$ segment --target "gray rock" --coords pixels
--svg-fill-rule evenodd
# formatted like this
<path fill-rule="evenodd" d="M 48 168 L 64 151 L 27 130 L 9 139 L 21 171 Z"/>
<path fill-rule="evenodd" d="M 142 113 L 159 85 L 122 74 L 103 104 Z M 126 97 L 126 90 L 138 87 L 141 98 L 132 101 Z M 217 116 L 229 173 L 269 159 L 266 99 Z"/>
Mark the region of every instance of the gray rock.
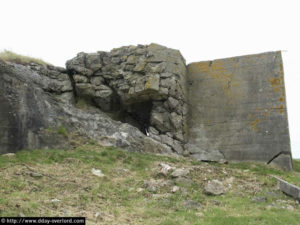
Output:
<path fill-rule="evenodd" d="M 100 55 L 99 53 L 92 53 L 90 54 L 86 54 L 85 59 L 85 64 L 86 68 L 92 70 L 93 72 L 98 70 L 102 67 Z"/>
<path fill-rule="evenodd" d="M 91 171 L 93 175 L 100 177 L 104 177 L 105 176 L 100 169 L 91 168 L 93 169 Z"/>
<path fill-rule="evenodd" d="M 93 74 L 93 71 L 89 69 L 86 68 L 85 62 L 86 56 L 87 54 L 82 52 L 80 53 L 78 53 L 76 57 L 66 62 L 66 66 L 68 70 L 73 71 L 80 74 L 89 76 Z"/>
<path fill-rule="evenodd" d="M 90 97 L 95 96 L 95 89 L 94 89 L 92 84 L 88 83 L 78 83 L 76 86 L 76 92 L 78 95 L 78 96 L 82 97 L 86 97 L 86 98 Z"/>
<path fill-rule="evenodd" d="M 270 197 L 275 198 L 279 197 L 279 195 L 277 193 L 273 192 L 266 192 L 266 195 Z"/>
<path fill-rule="evenodd" d="M 166 145 L 152 139 L 153 138 L 145 137 L 144 140 L 144 148 L 145 152 L 160 153 L 165 153 L 169 154 L 173 152 L 172 151 L 170 147 Z"/>
<path fill-rule="evenodd" d="M 259 196 L 252 198 L 252 202 L 257 203 L 262 203 L 267 201 L 267 198 L 264 196 Z"/>
<path fill-rule="evenodd" d="M 151 118 L 150 120 L 152 125 L 162 132 L 166 131 L 167 130 L 164 125 L 165 120 L 169 118 L 168 117 L 165 113 L 156 113 L 156 112 L 151 114 Z"/>
<path fill-rule="evenodd" d="M 61 200 L 54 198 L 55 199 L 51 199 L 51 203 L 56 204 L 61 202 Z"/>
<path fill-rule="evenodd" d="M 182 144 L 182 143 L 176 140 L 174 140 L 173 145 L 174 146 L 172 146 L 175 152 L 180 155 L 183 155 L 183 151 L 184 151 Z"/>
<path fill-rule="evenodd" d="M 189 174 L 189 169 L 183 168 L 178 168 L 180 169 L 175 169 L 171 174 L 171 176 L 172 178 L 185 177 Z"/>
<path fill-rule="evenodd" d="M 152 179 L 144 181 L 144 189 L 145 187 L 148 191 L 153 192 L 155 193 L 159 187 L 164 186 L 164 183 L 162 183 L 158 180 L 155 180 Z"/>
<path fill-rule="evenodd" d="M 96 220 L 102 220 L 103 219 L 102 214 L 101 212 L 96 212 L 94 216 Z"/>
<path fill-rule="evenodd" d="M 172 97 L 169 97 L 167 102 L 170 109 L 172 110 L 176 109 L 177 105 L 178 107 L 179 101 L 178 100 Z"/>
<path fill-rule="evenodd" d="M 149 130 L 148 130 L 150 134 L 159 135 L 159 131 L 157 130 L 153 127 L 149 127 Z"/>
<path fill-rule="evenodd" d="M 24 213 L 20 212 L 18 215 L 18 217 L 26 217 Z"/>
<path fill-rule="evenodd" d="M 300 200 L 300 188 L 297 186 L 289 183 L 285 181 L 278 177 L 274 176 L 274 178 L 278 181 L 280 190 L 284 193 L 296 199 L 296 200 Z"/>
<path fill-rule="evenodd" d="M 225 193 L 225 188 L 222 182 L 218 180 L 211 180 L 213 181 L 209 181 L 207 185 L 205 186 L 204 191 L 207 195 L 220 195 Z"/>
<path fill-rule="evenodd" d="M 173 146 L 174 144 L 174 140 L 170 137 L 166 135 L 160 135 L 161 139 L 162 142 L 170 146 Z"/>
<path fill-rule="evenodd" d="M 34 172 L 30 172 L 30 176 L 32 177 L 39 178 L 43 177 L 43 175 L 39 173 Z"/>
<path fill-rule="evenodd" d="M 99 76 L 95 76 L 97 77 L 92 77 L 91 80 L 91 84 L 96 85 L 94 86 L 99 86 L 105 82 L 103 81 L 105 81 L 103 77 Z M 74 79 L 76 83 L 80 83 L 81 82 L 77 82 L 74 76 Z"/>
<path fill-rule="evenodd" d="M 286 209 L 290 211 L 294 211 L 295 209 L 292 205 L 288 205 L 287 204 Z"/>
<path fill-rule="evenodd" d="M 25 66 L 14 64 L 8 64 L 0 61 L 0 99 L 1 103 L 0 114 L 0 125 L 7 129 L 0 129 L 0 145 L 1 153 L 14 152 L 21 149 L 66 148 L 70 148 L 73 144 L 72 135 L 78 141 L 88 138 L 99 140 L 99 137 L 114 137 L 114 142 L 111 144 L 116 147 L 121 146 L 126 149 L 136 151 L 144 151 L 144 145 L 143 141 L 144 136 L 137 128 L 113 120 L 101 111 L 95 108 L 88 110 L 82 110 L 77 108 L 73 105 L 59 100 L 60 93 L 47 92 L 47 78 Z M 58 127 L 63 127 L 70 138 L 66 141 L 66 137 L 58 132 Z"/>
<path fill-rule="evenodd" d="M 14 157 L 15 155 L 15 153 L 5 153 L 7 154 L 3 154 L 2 156 L 7 157 Z"/>
<path fill-rule="evenodd" d="M 211 202 L 211 203 L 217 206 L 220 206 L 221 204 L 221 202 L 217 200 L 213 200 L 215 199 L 209 201 Z"/>
<path fill-rule="evenodd" d="M 142 61 L 143 62 L 139 62 L 133 69 L 134 72 L 145 72 L 145 68 L 147 64 L 146 62 Z"/>
<path fill-rule="evenodd" d="M 167 176 L 169 172 L 173 170 L 173 168 L 167 164 L 163 163 L 161 163 L 159 164 L 161 168 L 158 173 L 158 175 L 160 175 Z"/>
<path fill-rule="evenodd" d="M 173 186 L 171 192 L 174 193 L 175 193 L 181 189 L 177 186 Z"/>
<path fill-rule="evenodd" d="M 74 81 L 77 83 L 88 83 L 88 78 L 85 76 L 75 74 L 74 76 L 73 74 Z"/>
<path fill-rule="evenodd" d="M 193 180 L 187 177 L 178 177 L 177 179 L 176 177 L 174 181 L 176 185 L 185 186 L 185 187 L 190 186 L 193 184 Z"/>
<path fill-rule="evenodd" d="M 155 91 L 159 91 L 159 86 L 160 78 L 158 74 L 154 75 L 153 75 L 149 77 L 146 81 L 145 86 L 145 90 L 148 91 L 146 90 Z"/>
<path fill-rule="evenodd" d="M 182 131 L 182 126 L 183 122 L 182 120 L 182 116 L 177 114 L 178 113 L 172 112 L 170 118 L 171 123 L 175 130 L 178 131 L 176 130 Z"/>
<path fill-rule="evenodd" d="M 183 202 L 183 206 L 187 209 L 192 209 L 196 210 L 194 209 L 199 209 L 201 206 L 202 205 L 198 202 L 191 200 L 186 200 Z"/>

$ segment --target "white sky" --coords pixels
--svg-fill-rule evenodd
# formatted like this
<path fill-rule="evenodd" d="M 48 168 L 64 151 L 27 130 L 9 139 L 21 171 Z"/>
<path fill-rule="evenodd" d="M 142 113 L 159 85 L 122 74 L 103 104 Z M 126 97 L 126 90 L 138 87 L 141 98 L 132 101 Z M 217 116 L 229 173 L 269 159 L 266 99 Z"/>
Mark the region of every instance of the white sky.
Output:
<path fill-rule="evenodd" d="M 300 87 L 300 33 L 299 29 L 300 15 L 299 11 L 300 1 L 285 0 L 279 1 L 269 0 L 225 0 L 221 1 L 211 0 L 187 0 L 183 1 L 169 0 L 106 0 L 100 1 L 84 0 L 80 1 L 70 0 L 0 0 L 0 50 L 7 49 L 22 54 L 37 57 L 58 66 L 64 66 L 65 61 L 74 57 L 79 51 L 92 52 L 100 50 L 106 51 L 125 45 L 148 44 L 152 42 L 180 50 L 187 62 L 191 62 L 278 50 L 284 50 L 283 55 L 290 130 L 293 158 L 300 158 L 300 104 L 298 99 Z"/>

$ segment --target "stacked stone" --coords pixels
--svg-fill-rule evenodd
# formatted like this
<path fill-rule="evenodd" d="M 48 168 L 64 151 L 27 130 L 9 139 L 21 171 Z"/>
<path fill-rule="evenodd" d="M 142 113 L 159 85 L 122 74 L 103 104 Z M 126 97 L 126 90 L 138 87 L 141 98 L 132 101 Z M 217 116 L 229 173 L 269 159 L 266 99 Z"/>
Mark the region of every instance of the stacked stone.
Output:
<path fill-rule="evenodd" d="M 38 73 L 41 77 L 41 82 L 43 90 L 52 94 L 56 96 L 56 98 L 64 102 L 65 103 L 70 103 L 70 104 L 74 103 L 74 97 L 72 84 L 65 68 L 57 67 L 50 65 L 40 65 L 35 63 L 31 63 L 27 65 L 28 68 Z"/>
<path fill-rule="evenodd" d="M 185 125 L 187 110 L 186 97 L 186 67 L 184 59 L 178 50 L 171 49 L 155 44 L 148 45 L 128 46 L 114 49 L 110 52 L 84 53 L 80 53 L 74 58 L 68 61 L 66 64 L 68 72 L 73 78 L 77 97 L 92 100 L 93 103 L 103 111 L 110 112 L 121 110 L 129 112 L 136 109 L 133 105 L 138 104 L 151 103 L 149 123 L 146 127 L 146 133 L 155 140 L 167 146 L 166 151 L 169 149 L 178 154 L 183 154 L 183 148 L 186 138 Z"/>

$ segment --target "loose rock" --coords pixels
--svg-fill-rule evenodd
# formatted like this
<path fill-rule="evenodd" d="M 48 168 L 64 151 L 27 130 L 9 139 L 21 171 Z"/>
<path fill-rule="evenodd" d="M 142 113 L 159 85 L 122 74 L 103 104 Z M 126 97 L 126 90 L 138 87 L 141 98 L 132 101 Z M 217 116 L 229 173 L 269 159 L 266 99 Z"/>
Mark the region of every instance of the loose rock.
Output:
<path fill-rule="evenodd" d="M 15 153 L 5 153 L 7 154 L 3 154 L 2 156 L 9 157 L 14 157 L 15 155 Z"/>
<path fill-rule="evenodd" d="M 268 199 L 264 196 L 260 196 L 252 198 L 252 202 L 256 203 L 260 203 L 268 201 L 266 200 Z"/>
<path fill-rule="evenodd" d="M 20 212 L 18 215 L 18 217 L 26 217 L 24 213 Z"/>
<path fill-rule="evenodd" d="M 225 193 L 225 188 L 222 182 L 218 180 L 211 180 L 213 181 L 209 181 L 207 185 L 205 186 L 204 191 L 207 195 L 220 195 Z"/>
<path fill-rule="evenodd" d="M 171 177 L 173 178 L 184 177 L 188 175 L 189 173 L 189 169 L 179 168 L 181 169 L 176 169 L 171 173 Z"/>
<path fill-rule="evenodd" d="M 99 177 L 104 177 L 105 176 L 100 169 L 98 169 L 92 168 L 91 172 L 93 172 L 91 173 Z"/>
<path fill-rule="evenodd" d="M 30 172 L 30 176 L 32 177 L 39 178 L 43 177 L 43 175 L 39 173 L 34 172 Z"/>
<path fill-rule="evenodd" d="M 158 164 L 161 166 L 161 170 L 158 172 L 158 176 L 159 175 L 167 176 L 168 174 L 173 168 L 167 164 L 163 163 Z"/>
<path fill-rule="evenodd" d="M 54 198 L 55 199 L 51 199 L 52 204 L 53 203 L 57 203 L 61 202 L 61 200 Z"/>
<path fill-rule="evenodd" d="M 185 200 L 183 204 L 185 208 L 190 209 L 197 209 L 201 207 L 200 203 L 197 202 L 192 200 Z"/>
<path fill-rule="evenodd" d="M 179 191 L 180 188 L 177 186 L 173 186 L 172 189 L 172 193 L 177 193 L 175 192 Z"/>

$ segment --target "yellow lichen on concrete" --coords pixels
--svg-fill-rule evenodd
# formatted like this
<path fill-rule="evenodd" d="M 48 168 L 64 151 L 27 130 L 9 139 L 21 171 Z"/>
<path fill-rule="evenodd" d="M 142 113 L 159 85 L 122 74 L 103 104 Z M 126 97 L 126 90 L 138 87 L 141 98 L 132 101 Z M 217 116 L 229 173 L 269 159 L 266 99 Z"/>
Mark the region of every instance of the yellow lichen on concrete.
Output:
<path fill-rule="evenodd" d="M 280 78 L 272 77 L 274 78 L 269 78 L 269 81 L 272 87 L 274 92 L 282 92 L 283 95 L 284 93 L 284 89 L 283 84 L 281 78 Z"/>
<path fill-rule="evenodd" d="M 229 102 L 231 102 L 240 96 L 240 90 L 237 88 L 240 86 L 240 82 L 235 78 L 233 74 L 226 69 L 223 64 L 223 61 L 219 60 L 216 60 L 211 63 L 210 67 L 210 71 L 208 75 L 209 76 L 215 80 L 217 84 L 221 85 L 222 88 L 229 100 Z"/>
<path fill-rule="evenodd" d="M 276 86 L 281 84 L 281 79 L 279 78 L 269 78 L 269 80 L 272 86 Z"/>
<path fill-rule="evenodd" d="M 204 76 L 204 77 L 212 79 L 216 88 L 222 88 L 222 89 L 227 97 L 229 103 L 233 103 L 236 99 L 236 98 L 241 96 L 240 84 L 240 80 L 237 80 L 232 73 L 227 70 L 223 64 L 224 62 L 221 60 L 217 60 L 213 61 L 210 61 L 193 63 L 188 66 L 188 74 L 192 77 Z M 236 63 L 233 58 L 231 64 Z"/>
<path fill-rule="evenodd" d="M 279 109 L 280 113 L 284 113 L 284 106 L 282 105 L 280 105 Z"/>
<path fill-rule="evenodd" d="M 256 132 L 258 131 L 257 125 L 259 122 L 259 120 L 257 119 L 255 120 L 250 123 L 250 127 Z"/>
<path fill-rule="evenodd" d="M 209 66 L 211 62 L 209 61 L 205 61 L 207 62 L 198 62 L 189 64 L 188 69 L 188 74 L 193 75 L 197 75 L 201 72 L 209 72 Z"/>
<path fill-rule="evenodd" d="M 270 113 L 267 111 L 265 113 L 264 111 L 264 116 L 267 117 L 268 117 Z"/>

